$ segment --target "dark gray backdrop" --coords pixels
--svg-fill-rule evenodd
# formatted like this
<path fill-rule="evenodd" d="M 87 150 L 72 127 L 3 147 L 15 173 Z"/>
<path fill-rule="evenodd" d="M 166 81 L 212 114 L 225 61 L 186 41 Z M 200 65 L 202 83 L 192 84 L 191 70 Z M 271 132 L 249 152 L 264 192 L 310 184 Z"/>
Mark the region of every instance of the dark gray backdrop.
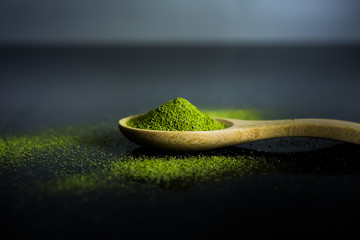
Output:
<path fill-rule="evenodd" d="M 178 96 L 186 98 L 199 107 L 254 107 L 274 110 L 276 118 L 311 117 L 335 118 L 360 122 L 359 104 L 360 94 L 359 2 L 354 0 L 323 0 L 289 1 L 284 0 L 220 1 L 4 1 L 0 1 L 0 132 L 23 131 L 50 126 L 69 125 L 81 122 L 113 121 L 115 127 L 118 118 L 146 111 Z M 126 235 L 148 237 L 149 232 L 161 237 L 187 238 L 194 235 L 198 238 L 239 234 L 244 232 L 269 238 L 283 233 L 293 238 L 302 234 L 309 236 L 315 232 L 331 237 L 356 234 L 359 211 L 359 146 L 325 142 L 325 146 L 334 146 L 321 152 L 301 152 L 324 145 L 324 140 L 303 141 L 297 140 L 259 143 L 255 149 L 269 150 L 268 145 L 275 145 L 284 152 L 289 152 L 305 163 L 314 160 L 322 162 L 325 173 L 318 175 L 307 172 L 257 175 L 244 179 L 234 179 L 196 186 L 183 192 L 160 191 L 156 196 L 135 194 L 119 203 L 116 193 L 109 193 L 98 201 L 86 196 L 66 196 L 55 198 L 45 204 L 36 198 L 24 199 L 36 205 L 3 206 L 5 229 L 13 234 L 24 234 L 28 238 L 34 230 L 37 237 L 49 233 L 53 236 L 96 236 L 92 233 L 111 234 L 115 237 Z M 348 159 L 346 173 L 326 161 L 337 156 Z M 0 189 L 6 201 L 8 196 L 22 196 L 8 184 L 8 189 Z M 300 146 L 294 154 L 294 145 Z"/>
<path fill-rule="evenodd" d="M 2 0 L 0 4 L 0 43 L 34 44 L 73 43 L 81 44 L 88 43 L 98 44 L 111 43 L 115 44 L 122 43 L 195 43 L 265 43 L 272 42 L 276 43 L 309 42 L 357 42 L 360 38 L 360 3 L 355 0 L 247 0 L 240 1 L 234 0 L 190 0 L 178 1 L 156 0 L 151 1 L 141 0 L 110 0 L 102 1 L 90 0 L 86 1 L 76 0 L 53 1 L 39 0 L 28 1 L 24 0 Z"/>

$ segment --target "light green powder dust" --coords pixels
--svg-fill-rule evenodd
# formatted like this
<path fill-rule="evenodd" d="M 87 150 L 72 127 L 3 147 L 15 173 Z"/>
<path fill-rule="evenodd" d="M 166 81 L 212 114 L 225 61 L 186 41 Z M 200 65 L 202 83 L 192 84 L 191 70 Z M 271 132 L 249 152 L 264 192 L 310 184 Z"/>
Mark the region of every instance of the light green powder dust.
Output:
<path fill-rule="evenodd" d="M 200 112 L 197 108 L 185 99 L 181 98 L 175 98 L 153 110 L 147 113 L 131 119 L 127 123 L 128 126 L 136 128 L 147 129 L 152 130 L 175 131 L 204 131 L 224 129 L 226 127 L 224 124 L 214 120 Z"/>
<path fill-rule="evenodd" d="M 92 124 L 94 125 L 85 124 L 76 126 L 44 130 L 27 134 L 5 135 L 0 136 L 0 189 L 18 188 L 18 192 L 34 191 L 35 189 L 47 192 L 83 194 L 96 191 L 105 191 L 130 192 L 134 184 L 141 184 L 156 186 L 167 189 L 183 189 L 199 183 L 211 182 L 227 178 L 267 172 L 274 172 L 277 168 L 270 159 L 258 155 L 231 149 L 217 150 L 210 152 L 189 154 L 149 153 L 137 148 L 123 137 L 113 123 Z M 239 117 L 245 115 L 249 118 L 255 119 L 260 116 L 249 110 L 233 110 L 212 111 L 213 116 L 224 117 L 231 113 L 233 115 L 237 112 Z"/>

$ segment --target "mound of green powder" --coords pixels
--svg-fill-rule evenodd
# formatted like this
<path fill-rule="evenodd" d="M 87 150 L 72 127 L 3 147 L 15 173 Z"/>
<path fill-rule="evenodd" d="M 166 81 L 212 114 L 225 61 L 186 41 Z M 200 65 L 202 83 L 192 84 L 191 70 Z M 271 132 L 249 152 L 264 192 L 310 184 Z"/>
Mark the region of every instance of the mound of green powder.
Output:
<path fill-rule="evenodd" d="M 195 106 L 185 99 L 181 98 L 175 98 L 153 110 L 147 113 L 131 119 L 127 123 L 128 126 L 136 128 L 153 130 L 172 131 L 203 131 L 218 130 L 223 129 L 226 127 L 224 124 L 214 120 L 200 112 Z"/>

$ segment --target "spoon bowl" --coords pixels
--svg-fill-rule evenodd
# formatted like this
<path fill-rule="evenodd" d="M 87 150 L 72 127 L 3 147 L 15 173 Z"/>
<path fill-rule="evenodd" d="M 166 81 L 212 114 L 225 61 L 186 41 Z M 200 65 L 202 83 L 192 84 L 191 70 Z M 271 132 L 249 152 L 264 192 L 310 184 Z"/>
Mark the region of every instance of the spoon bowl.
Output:
<path fill-rule="evenodd" d="M 119 119 L 119 129 L 128 139 L 139 145 L 150 148 L 174 151 L 199 151 L 225 147 L 248 142 L 272 138 L 285 137 L 308 137 L 323 138 L 352 143 L 356 144 L 360 144 L 360 123 L 331 119 L 296 119 L 274 120 L 242 120 L 226 118 L 212 118 L 227 125 L 225 129 L 208 131 L 169 131 L 149 130 L 130 127 L 125 123 L 137 115 Z"/>

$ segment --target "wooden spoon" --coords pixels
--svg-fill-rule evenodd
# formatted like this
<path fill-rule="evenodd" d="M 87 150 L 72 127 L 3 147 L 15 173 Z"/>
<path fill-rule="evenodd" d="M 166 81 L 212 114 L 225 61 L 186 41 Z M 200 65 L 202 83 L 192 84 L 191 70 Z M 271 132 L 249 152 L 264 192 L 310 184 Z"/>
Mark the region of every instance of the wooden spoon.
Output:
<path fill-rule="evenodd" d="M 206 150 L 234 145 L 259 140 L 272 138 L 297 136 L 306 137 L 312 137 L 329 139 L 358 144 L 360 144 L 360 124 L 353 122 L 329 119 L 302 119 L 270 120 L 242 120 L 223 118 L 212 118 L 225 124 L 227 128 L 221 130 L 205 131 L 164 131 L 140 129 L 127 126 L 126 122 L 136 116 L 131 116 L 119 120 L 119 129 L 128 139 L 141 146 L 166 150 L 177 151 L 197 151 Z"/>

